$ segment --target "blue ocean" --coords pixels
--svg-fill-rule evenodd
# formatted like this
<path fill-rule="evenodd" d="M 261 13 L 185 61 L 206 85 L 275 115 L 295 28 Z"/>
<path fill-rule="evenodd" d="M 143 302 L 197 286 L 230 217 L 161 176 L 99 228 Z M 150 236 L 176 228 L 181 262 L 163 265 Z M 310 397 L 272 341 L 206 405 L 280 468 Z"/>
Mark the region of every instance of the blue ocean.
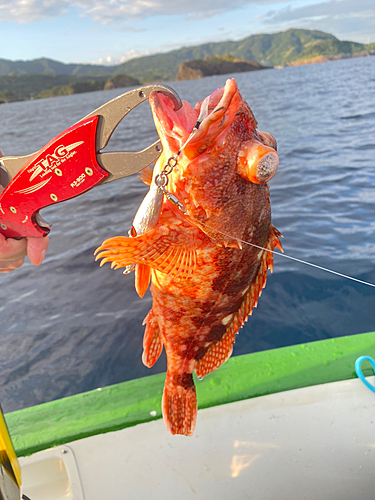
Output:
<path fill-rule="evenodd" d="M 76 199 L 45 209 L 41 214 L 52 226 L 50 246 L 44 263 L 38 268 L 28 263 L 13 273 L 0 275 L 0 400 L 3 410 L 7 412 L 119 382 L 165 371 L 166 361 L 164 354 L 151 370 L 144 367 L 141 360 L 143 329 L 142 322 L 151 306 L 150 292 L 141 301 L 134 289 L 134 276 L 112 271 L 108 265 L 101 268 L 94 260 L 93 251 L 107 237 L 126 234 L 147 188 L 137 177 L 133 176 L 97 188 Z M 270 183 L 273 223 L 283 234 L 283 245 L 286 254 L 375 284 L 375 56 L 311 65 L 230 75 L 235 76 L 242 94 L 252 109 L 261 129 L 277 137 L 280 160 L 279 170 Z M 257 309 L 236 338 L 235 355 L 375 330 L 375 288 L 276 256 L 274 260 L 274 274 L 270 274 Z M 105 102 L 129 89 L 99 92 L 0 105 L 0 148 L 4 155 L 24 155 L 38 150 L 56 135 Z M 107 150 L 138 150 L 157 139 L 149 107 L 146 102 L 127 116 L 111 138 Z M 194 104 L 225 84 L 226 75 L 191 81 L 169 83 L 184 99 Z"/>

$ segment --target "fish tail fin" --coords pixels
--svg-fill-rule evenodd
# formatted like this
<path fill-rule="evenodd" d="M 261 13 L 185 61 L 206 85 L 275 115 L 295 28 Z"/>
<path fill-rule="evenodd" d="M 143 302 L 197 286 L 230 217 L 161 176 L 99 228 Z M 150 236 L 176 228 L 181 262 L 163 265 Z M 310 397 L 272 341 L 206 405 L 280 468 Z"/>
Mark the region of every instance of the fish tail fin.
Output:
<path fill-rule="evenodd" d="M 187 373 L 173 377 L 173 379 L 180 379 L 180 383 L 176 383 L 167 373 L 163 394 L 162 407 L 164 423 L 168 431 L 173 435 L 178 434 L 188 436 L 193 434 L 195 427 L 197 415 L 197 401 L 195 388 L 192 375 L 191 373 Z"/>
<path fill-rule="evenodd" d="M 142 264 L 137 264 L 135 271 L 135 288 L 140 298 L 144 298 L 143 297 L 147 290 L 150 282 L 151 276 L 151 269 L 148 265 Z"/>

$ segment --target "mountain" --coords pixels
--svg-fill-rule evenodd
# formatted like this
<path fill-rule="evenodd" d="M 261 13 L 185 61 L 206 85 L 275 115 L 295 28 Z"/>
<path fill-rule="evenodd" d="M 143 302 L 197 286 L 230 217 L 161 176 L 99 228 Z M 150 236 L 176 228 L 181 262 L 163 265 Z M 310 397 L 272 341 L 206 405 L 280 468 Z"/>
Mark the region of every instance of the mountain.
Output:
<path fill-rule="evenodd" d="M 17 100 L 25 100 L 29 99 L 51 97 L 113 88 L 126 87 L 133 87 L 141 84 L 139 81 L 131 77 L 124 75 L 118 75 L 113 77 L 103 76 L 97 76 L 93 77 L 85 76 L 60 74 L 56 75 L 36 74 L 19 74 L 21 75 L 0 76 L 0 103 L 5 102 L 11 102 Z"/>
<path fill-rule="evenodd" d="M 35 96 L 39 96 L 42 91 L 57 86 L 74 84 L 80 82 L 97 79 L 104 82 L 110 78 L 119 75 L 126 75 L 142 83 L 175 80 L 181 64 L 188 60 L 199 60 L 215 56 L 230 56 L 236 59 L 256 62 L 264 66 L 283 66 L 289 64 L 299 64 L 375 53 L 375 44 L 363 44 L 347 41 L 340 41 L 334 35 L 314 30 L 290 29 L 284 32 L 253 35 L 239 41 L 228 41 L 181 48 L 167 53 L 153 55 L 130 60 L 117 66 L 104 66 L 85 64 L 65 64 L 51 59 L 43 58 L 30 61 L 15 61 L 0 59 L 0 92 L 12 91 L 18 99 L 25 99 Z M 3 99 L 7 99 L 8 94 L 4 94 Z M 91 82 L 86 88 L 95 84 Z"/>
<path fill-rule="evenodd" d="M 215 43 L 210 43 L 192 47 L 186 47 L 163 54 L 158 54 L 130 60 L 118 66 L 116 71 L 121 72 L 145 82 L 149 82 L 157 80 L 170 80 L 175 78 L 180 64 L 187 60 L 196 59 L 203 59 L 209 56 L 216 56 L 231 55 L 235 58 L 256 61 L 264 65 L 273 66 L 277 65 L 282 66 L 298 60 L 304 60 L 319 56 L 337 56 L 341 54 L 351 55 L 368 50 L 374 50 L 374 44 L 368 45 L 347 41 L 341 41 L 332 35 L 316 30 L 290 29 L 286 31 L 273 34 L 265 34 L 253 35 L 239 41 L 231 41 Z"/>
<path fill-rule="evenodd" d="M 8 100 L 26 100 L 32 98 L 43 97 L 47 97 L 49 94 L 40 95 L 48 90 L 52 91 L 51 95 L 62 95 L 54 93 L 57 87 L 67 86 L 74 84 L 85 82 L 89 79 L 80 77 L 61 74 L 57 75 L 35 74 L 22 74 L 16 75 L 0 76 L 0 101 L 10 102 Z M 93 80 L 97 82 L 99 87 L 103 88 L 108 77 L 93 77 L 89 80 Z M 11 91 L 13 95 L 13 98 L 7 99 L 6 91 Z"/>
<path fill-rule="evenodd" d="M 315 30 L 289 29 L 288 31 L 271 34 L 264 34 L 252 35 L 242 40 L 211 43 L 190 47 L 186 47 L 166 53 L 133 59 L 116 66 L 105 66 L 85 64 L 65 64 L 54 60 L 43 58 L 30 61 L 12 61 L 0 58 L 0 76 L 30 74 L 41 74 L 53 76 L 58 74 L 93 77 L 98 76 L 110 76 L 118 74 L 126 74 L 144 82 L 159 80 L 170 80 L 175 78 L 180 64 L 187 60 L 198 59 L 203 59 L 209 56 L 219 56 L 230 55 L 238 59 L 253 60 L 269 66 L 284 65 L 299 60 L 308 59 L 320 56 L 337 56 L 341 54 L 349 55 L 364 51 L 375 51 L 375 43 L 367 45 L 348 41 L 340 41 L 333 35 Z"/>
<path fill-rule="evenodd" d="M 115 70 L 114 67 L 111 67 L 87 64 L 87 65 L 74 63 L 68 64 L 45 58 L 42 58 L 29 61 L 17 60 L 19 61 L 13 61 L 5 59 L 0 59 L 0 76 L 35 74 L 53 76 L 59 75 L 78 76 L 86 76 L 90 77 L 101 76 L 109 76 L 113 74 Z"/>

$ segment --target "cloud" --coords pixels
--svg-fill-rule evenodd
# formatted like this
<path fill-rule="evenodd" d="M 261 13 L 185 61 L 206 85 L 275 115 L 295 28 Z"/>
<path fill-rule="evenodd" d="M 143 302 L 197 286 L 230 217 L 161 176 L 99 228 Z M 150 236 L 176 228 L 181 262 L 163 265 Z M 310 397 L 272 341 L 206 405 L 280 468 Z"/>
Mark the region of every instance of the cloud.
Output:
<path fill-rule="evenodd" d="M 265 25 L 277 27 L 278 30 L 282 26 L 302 27 L 308 29 L 317 29 L 335 34 L 341 39 L 351 37 L 366 43 L 369 34 L 373 35 L 373 27 L 375 23 L 375 7 L 374 0 L 339 0 L 331 0 L 323 2 L 312 4 L 296 8 L 286 7 L 276 11 L 268 11 L 262 20 Z"/>
<path fill-rule="evenodd" d="M 121 64 L 129 60 L 140 57 L 152 55 L 152 52 L 148 50 L 138 50 L 130 49 L 126 53 L 119 56 L 106 56 L 108 57 L 98 59 L 94 64 L 107 65 L 111 66 Z"/>
<path fill-rule="evenodd" d="M 356 0 L 354 3 L 353 0 L 333 0 L 324 2 L 312 4 L 294 9 L 289 6 L 278 11 L 271 11 L 266 14 L 266 22 L 278 22 L 293 21 L 303 19 L 339 16 L 351 15 L 360 13 L 364 13 L 369 10 L 375 11 L 374 6 L 374 0 Z"/>
<path fill-rule="evenodd" d="M 140 57 L 147 56 L 152 54 L 152 51 L 148 50 L 138 50 L 130 49 L 132 50 L 128 50 L 125 54 L 121 55 L 119 59 L 119 63 L 123 63 L 129 60 Z"/>
<path fill-rule="evenodd" d="M 104 25 L 116 23 L 116 31 L 133 32 L 142 31 L 139 21 L 158 16 L 182 16 L 187 19 L 202 19 L 211 17 L 250 5 L 269 6 L 270 10 L 264 16 L 257 16 L 257 21 L 260 21 L 268 32 L 295 27 L 310 29 L 317 29 L 334 34 L 340 38 L 353 39 L 367 43 L 369 35 L 374 36 L 375 12 L 374 0 L 326 0 L 316 3 L 312 0 L 308 5 L 294 4 L 295 0 L 109 0 L 0 0 L 0 21 L 11 21 L 21 23 L 27 23 L 41 19 L 61 17 L 72 11 L 77 12 L 83 17 L 88 17 L 97 22 Z"/>
<path fill-rule="evenodd" d="M 42 19 L 60 17 L 66 14 L 70 8 L 70 2 L 67 0 L 10 0 L 0 0 L 0 21 L 15 21 L 19 23 L 26 23 Z"/>
<path fill-rule="evenodd" d="M 285 3 L 289 0 L 166 0 L 110 0 L 106 1 L 100 0 L 0 0 L 0 21 L 15 21 L 21 23 L 25 23 L 41 19 L 59 17 L 72 10 L 77 10 L 84 16 L 90 17 L 102 24 L 108 24 L 115 21 L 134 19 L 140 20 L 151 17 L 158 16 L 182 15 L 188 18 L 206 18 L 251 4 L 256 4 L 260 5 Z"/>

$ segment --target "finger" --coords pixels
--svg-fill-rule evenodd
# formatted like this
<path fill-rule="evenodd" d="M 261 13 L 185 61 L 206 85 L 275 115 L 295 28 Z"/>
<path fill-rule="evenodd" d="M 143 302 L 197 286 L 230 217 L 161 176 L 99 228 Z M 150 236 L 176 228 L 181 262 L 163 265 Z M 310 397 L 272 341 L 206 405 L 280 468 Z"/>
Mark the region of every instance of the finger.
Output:
<path fill-rule="evenodd" d="M 0 233 L 0 261 L 5 261 L 7 262 L 22 259 L 26 256 L 27 252 L 27 243 L 26 238 L 21 238 L 23 239 L 18 240 L 11 238 L 6 238 Z"/>
<path fill-rule="evenodd" d="M 1 170 L 0 172 L 0 194 L 2 193 L 4 189 L 1 183 Z M 0 158 L 3 156 L 0 150 Z"/>
<path fill-rule="evenodd" d="M 25 237 L 20 240 L 16 240 L 11 238 L 6 238 L 0 233 L 0 273 L 8 273 L 15 270 L 19 268 L 23 265 L 26 254 L 27 248 L 27 243 Z M 0 194 L 4 189 L 0 184 Z M 0 157 L 4 156 L 0 150 Z"/>
<path fill-rule="evenodd" d="M 39 266 L 43 260 L 49 245 L 49 237 L 31 237 L 27 239 L 27 253 L 30 260 L 34 265 Z"/>
<path fill-rule="evenodd" d="M 15 270 L 22 266 L 24 260 L 23 258 L 21 259 L 10 261 L 0 261 L 0 273 L 8 273 Z"/>

